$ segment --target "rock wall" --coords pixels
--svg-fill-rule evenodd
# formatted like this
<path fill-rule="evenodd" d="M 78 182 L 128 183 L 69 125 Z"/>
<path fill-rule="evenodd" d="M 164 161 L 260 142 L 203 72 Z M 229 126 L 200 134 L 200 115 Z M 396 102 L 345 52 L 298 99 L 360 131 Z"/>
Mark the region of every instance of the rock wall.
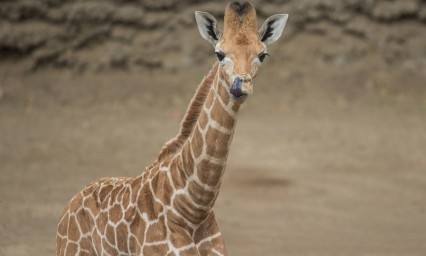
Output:
<path fill-rule="evenodd" d="M 26 61 L 30 70 L 48 67 L 67 68 L 80 71 L 87 70 L 103 70 L 111 68 L 125 69 L 134 67 L 153 68 L 170 68 L 181 65 L 193 65 L 202 61 L 203 57 L 193 54 L 188 58 L 183 54 L 187 51 L 197 51 L 206 47 L 198 38 L 193 14 L 195 10 L 207 11 L 218 17 L 222 16 L 226 2 L 211 1 L 131 0 L 4 0 L 0 2 L 0 62 L 15 61 Z M 259 18 L 263 20 L 276 12 L 285 12 L 291 14 L 286 30 L 286 36 L 291 38 L 300 33 L 313 33 L 326 36 L 351 36 L 370 42 L 376 46 L 387 61 L 392 62 L 401 58 L 412 58 L 421 61 L 425 58 L 424 40 L 426 20 L 426 0 L 344 0 L 340 1 L 326 0 L 258 0 L 253 2 L 257 7 Z"/>

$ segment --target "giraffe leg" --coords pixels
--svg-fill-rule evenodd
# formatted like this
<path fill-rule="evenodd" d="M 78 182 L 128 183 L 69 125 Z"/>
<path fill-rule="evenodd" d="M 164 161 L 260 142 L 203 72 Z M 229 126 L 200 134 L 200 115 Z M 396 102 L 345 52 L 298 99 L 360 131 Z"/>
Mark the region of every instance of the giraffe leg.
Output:
<path fill-rule="evenodd" d="M 226 249 L 225 245 L 224 240 L 220 232 L 213 212 L 212 211 L 204 222 L 196 231 L 194 237 L 194 241 L 201 256 L 222 256 L 228 255 Z"/>

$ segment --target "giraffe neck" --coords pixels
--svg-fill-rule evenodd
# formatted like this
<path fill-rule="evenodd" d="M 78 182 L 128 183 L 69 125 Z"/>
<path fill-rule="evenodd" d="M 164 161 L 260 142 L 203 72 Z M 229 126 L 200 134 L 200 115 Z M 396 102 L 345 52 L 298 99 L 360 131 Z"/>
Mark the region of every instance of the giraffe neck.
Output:
<path fill-rule="evenodd" d="M 171 164 L 170 168 L 175 184 L 183 184 L 182 191 L 183 195 L 174 200 L 174 206 L 186 219 L 195 224 L 200 223 L 206 218 L 211 211 L 220 189 L 221 181 L 225 168 L 228 154 L 234 132 L 237 119 L 237 114 L 242 101 L 233 99 L 229 91 L 229 87 L 224 76 L 224 72 L 219 67 L 210 90 L 207 96 L 196 124 L 190 136 L 183 146 L 181 153 L 176 155 Z M 179 180 L 185 180 L 185 182 L 179 182 Z"/>

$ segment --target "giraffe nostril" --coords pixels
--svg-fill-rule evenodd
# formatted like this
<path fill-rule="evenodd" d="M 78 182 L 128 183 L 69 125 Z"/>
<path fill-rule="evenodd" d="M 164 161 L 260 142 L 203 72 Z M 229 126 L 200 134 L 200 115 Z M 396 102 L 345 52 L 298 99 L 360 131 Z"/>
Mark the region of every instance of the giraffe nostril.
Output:
<path fill-rule="evenodd" d="M 250 75 L 246 74 L 243 74 L 238 77 L 243 81 L 241 82 L 251 83 L 252 81 L 252 79 Z"/>

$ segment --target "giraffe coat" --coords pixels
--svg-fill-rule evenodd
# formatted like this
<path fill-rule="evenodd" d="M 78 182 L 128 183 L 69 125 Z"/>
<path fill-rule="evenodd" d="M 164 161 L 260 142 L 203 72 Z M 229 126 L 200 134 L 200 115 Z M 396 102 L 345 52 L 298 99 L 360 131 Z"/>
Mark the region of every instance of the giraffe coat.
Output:
<path fill-rule="evenodd" d="M 217 35 L 216 21 L 210 14 L 198 12 L 196 16 L 200 31 L 203 37 L 214 43 L 216 51 L 220 51 L 217 62 L 199 86 L 188 108 L 177 136 L 165 144 L 156 160 L 140 175 L 136 177 L 104 178 L 91 183 L 73 197 L 63 211 L 57 228 L 57 256 L 70 255 L 84 255 L 88 256 L 105 255 L 227 255 L 223 237 L 216 222 L 213 207 L 218 195 L 240 107 L 252 90 L 251 80 L 255 77 L 261 61 L 259 56 L 267 51 L 265 43 L 260 41 L 261 36 L 267 40 L 274 36 L 273 27 L 262 28 L 261 31 L 267 31 L 268 36 L 257 34 L 255 8 L 247 3 L 232 2 L 225 9 L 225 29 L 222 35 Z M 231 85 L 238 81 L 241 97 L 236 98 L 230 91 Z M 281 17 L 268 21 L 267 26 L 279 23 Z"/>

